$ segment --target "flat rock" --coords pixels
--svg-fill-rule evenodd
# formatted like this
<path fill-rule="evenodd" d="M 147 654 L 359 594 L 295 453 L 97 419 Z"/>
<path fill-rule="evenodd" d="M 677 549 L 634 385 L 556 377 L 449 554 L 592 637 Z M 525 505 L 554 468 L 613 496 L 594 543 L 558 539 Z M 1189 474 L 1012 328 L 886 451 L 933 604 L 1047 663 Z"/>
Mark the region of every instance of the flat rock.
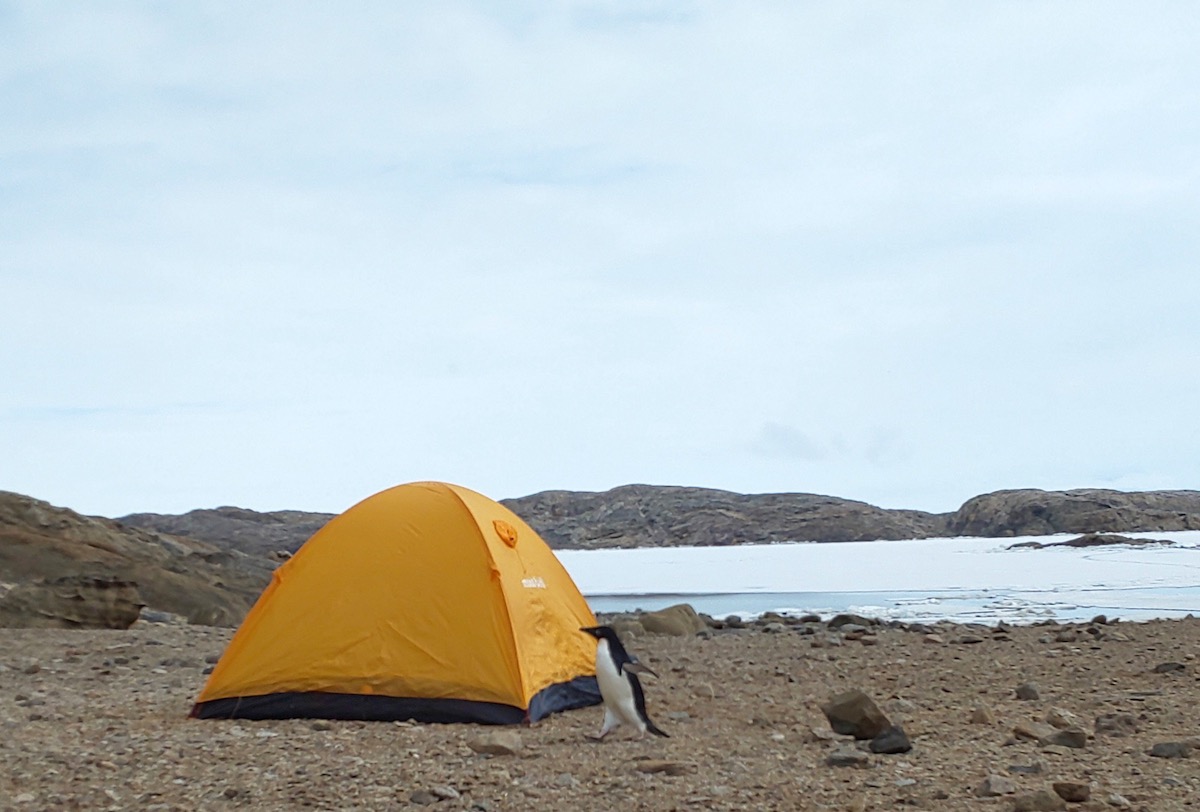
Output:
<path fill-rule="evenodd" d="M 1012 812 L 1056 812 L 1067 809 L 1067 803 L 1056 794 L 1048 790 L 1042 789 L 1035 791 L 1015 796 L 1012 800 Z"/>
<path fill-rule="evenodd" d="M 672 776 L 684 775 L 695 771 L 696 765 L 691 763 L 667 760 L 644 759 L 635 762 L 634 767 L 637 772 L 652 774 L 664 774 Z"/>
<path fill-rule="evenodd" d="M 512 730 L 493 730 L 478 735 L 468 739 L 467 744 L 472 751 L 483 755 L 504 756 L 516 755 L 522 751 L 524 747 L 520 734 Z"/>
<path fill-rule="evenodd" d="M 864 767 L 868 765 L 870 760 L 869 756 L 865 753 L 855 748 L 846 746 L 843 746 L 836 749 L 829 754 L 826 759 L 826 763 L 830 766 L 835 767 Z"/>

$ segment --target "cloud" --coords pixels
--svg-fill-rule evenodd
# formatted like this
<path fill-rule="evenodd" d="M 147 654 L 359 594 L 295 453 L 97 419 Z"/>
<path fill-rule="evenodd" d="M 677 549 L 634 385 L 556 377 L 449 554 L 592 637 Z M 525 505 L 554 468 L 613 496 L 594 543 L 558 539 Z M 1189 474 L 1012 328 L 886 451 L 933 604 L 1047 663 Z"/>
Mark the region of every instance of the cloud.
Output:
<path fill-rule="evenodd" d="M 776 423 L 768 422 L 761 426 L 751 445 L 753 451 L 757 454 L 807 461 L 821 460 L 827 456 L 826 449 L 811 439 L 804 433 L 794 428 Z"/>

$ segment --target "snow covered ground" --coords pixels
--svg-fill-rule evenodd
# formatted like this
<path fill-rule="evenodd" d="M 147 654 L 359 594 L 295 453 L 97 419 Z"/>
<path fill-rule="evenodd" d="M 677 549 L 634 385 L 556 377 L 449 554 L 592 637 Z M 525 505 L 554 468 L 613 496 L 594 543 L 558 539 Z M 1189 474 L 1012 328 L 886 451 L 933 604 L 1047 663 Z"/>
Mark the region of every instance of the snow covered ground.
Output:
<path fill-rule="evenodd" d="M 1105 614 L 1129 620 L 1200 613 L 1200 531 L 1123 534 L 1131 537 L 1169 539 L 1176 546 L 1111 546 L 1086 548 L 1010 549 L 1026 540 L 1047 543 L 1069 540 L 1073 535 L 994 539 L 964 538 L 818 544 L 814 543 L 718 547 L 583 551 L 558 551 L 558 555 L 596 611 L 655 608 L 684 600 L 713 615 L 752 615 L 766 610 L 828 613 L 848 610 L 895 619 L 1030 622 L 1044 618 L 1075 620 Z"/>

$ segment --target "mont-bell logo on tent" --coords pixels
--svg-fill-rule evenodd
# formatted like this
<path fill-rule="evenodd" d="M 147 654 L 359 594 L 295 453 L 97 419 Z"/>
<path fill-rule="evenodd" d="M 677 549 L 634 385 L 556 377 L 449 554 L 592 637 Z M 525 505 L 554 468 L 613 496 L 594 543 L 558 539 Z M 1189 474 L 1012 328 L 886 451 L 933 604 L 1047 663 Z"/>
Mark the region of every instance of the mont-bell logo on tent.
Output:
<path fill-rule="evenodd" d="M 543 578 L 539 577 L 529 577 L 522 579 L 522 586 L 529 589 L 546 589 L 547 587 Z"/>

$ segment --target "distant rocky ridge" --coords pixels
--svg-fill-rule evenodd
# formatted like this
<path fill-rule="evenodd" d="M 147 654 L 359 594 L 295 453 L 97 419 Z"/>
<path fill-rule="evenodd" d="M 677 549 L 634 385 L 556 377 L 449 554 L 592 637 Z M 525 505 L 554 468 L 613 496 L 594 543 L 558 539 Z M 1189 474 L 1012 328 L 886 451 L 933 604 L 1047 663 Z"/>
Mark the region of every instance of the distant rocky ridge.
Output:
<path fill-rule="evenodd" d="M 600 493 L 549 491 L 505 501 L 505 505 L 531 524 L 552 548 L 587 549 L 622 547 L 715 546 L 803 541 L 833 542 L 917 538 L 939 535 L 946 523 L 944 516 L 918 511 L 884 509 L 861 502 L 812 494 L 741 494 L 719 490 L 683 487 L 628 485 Z"/>
<path fill-rule="evenodd" d="M 1200 529 L 1200 491 L 1125 492 L 1097 489 L 1050 491 L 1031 489 L 998 491 L 969 499 L 957 512 L 943 514 L 882 508 L 853 500 L 803 493 L 745 495 L 721 490 L 670 486 L 627 485 L 604 492 L 547 491 L 502 502 L 534 527 L 553 549 L 569 549 L 756 544 L 794 541 L 835 542 L 964 536 L 1003 537 L 1065 533 L 1118 533 Z M 333 515 L 286 510 L 268 513 L 225 507 L 180 515 L 136 514 L 120 518 L 121 523 L 162 533 L 182 535 L 258 555 L 295 550 Z"/>
<path fill-rule="evenodd" d="M 993 537 L 1066 533 L 1107 533 L 1200 530 L 1200 491 L 1183 490 L 1132 492 L 1098 489 L 1081 489 L 1065 491 L 1047 491 L 1028 489 L 999 491 L 971 498 L 949 518 L 947 529 L 951 535 Z"/>
<path fill-rule="evenodd" d="M 184 515 L 134 514 L 118 520 L 84 516 L 20 494 L 0 492 L 0 626 L 27 626 L 124 628 L 141 617 L 177 616 L 190 623 L 220 625 L 238 624 L 270 578 L 275 566 L 332 518 L 331 514 L 291 511 L 264 513 L 229 507 L 192 511 Z M 695 545 L 704 546 L 797 541 L 832 542 L 959 536 L 1009 537 L 1061 533 L 1117 533 L 1200 529 L 1200 491 L 1123 492 L 1093 489 L 1068 491 L 1010 490 L 974 497 L 952 514 L 886 509 L 855 501 L 810 494 L 743 494 L 699 488 L 629 485 L 601 493 L 550 491 L 505 501 L 507 506 L 531 524 L 553 548 L 568 549 Z"/>
<path fill-rule="evenodd" d="M 181 515 L 141 513 L 124 516 L 118 520 L 121 524 L 167 534 L 203 540 L 252 555 L 268 556 L 279 551 L 293 552 L 336 514 L 295 511 L 258 512 L 251 510 L 227 506 L 210 509 L 197 509 Z"/>

